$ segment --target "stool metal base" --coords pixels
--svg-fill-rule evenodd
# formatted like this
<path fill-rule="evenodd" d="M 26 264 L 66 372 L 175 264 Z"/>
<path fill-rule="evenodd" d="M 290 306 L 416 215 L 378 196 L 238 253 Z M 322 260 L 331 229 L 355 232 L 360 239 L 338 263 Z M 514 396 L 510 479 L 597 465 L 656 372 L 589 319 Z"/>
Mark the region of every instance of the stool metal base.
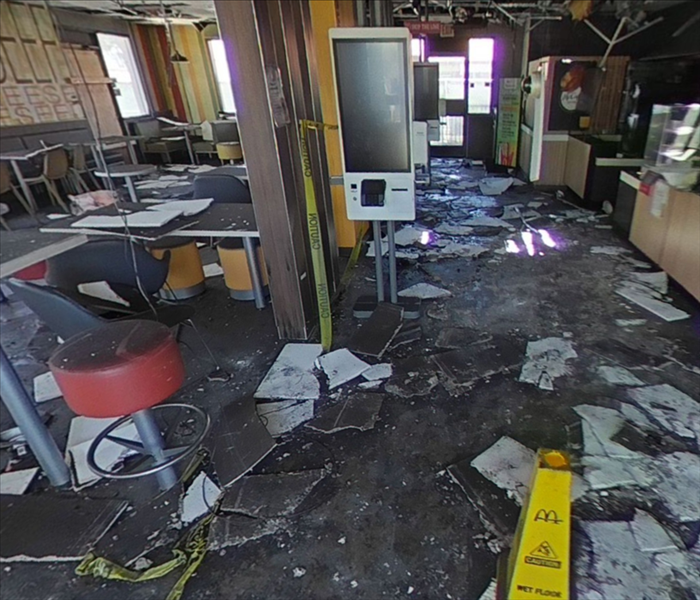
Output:
<path fill-rule="evenodd" d="M 229 294 L 232 299 L 240 301 L 255 301 L 255 294 L 254 290 L 237 290 L 229 289 Z M 265 297 L 269 297 L 269 287 L 265 286 L 263 289 L 263 293 Z"/>
<path fill-rule="evenodd" d="M 205 281 L 190 287 L 174 290 L 167 288 L 162 288 L 157 295 L 166 300 L 185 300 L 200 295 L 206 291 Z"/>
<path fill-rule="evenodd" d="M 114 479 L 131 479 L 156 473 L 161 490 L 171 489 L 178 481 L 174 465 L 188 457 L 198 449 L 207 433 L 210 425 L 210 418 L 201 408 L 185 404 L 173 403 L 160 405 L 121 418 L 110 425 L 95 438 L 88 451 L 87 460 L 89 468 L 102 477 Z M 98 447 L 104 440 L 119 445 L 141 456 L 117 471 L 110 471 L 98 465 L 95 459 Z M 129 422 L 133 422 L 139 435 L 140 441 L 125 439 L 115 432 Z M 167 412 L 176 412 L 175 417 L 170 419 L 162 418 L 168 427 L 162 432 L 155 415 Z M 187 431 L 194 427 L 194 421 L 200 421 L 201 430 L 196 433 Z M 179 437 L 189 438 L 177 445 L 171 446 Z"/>

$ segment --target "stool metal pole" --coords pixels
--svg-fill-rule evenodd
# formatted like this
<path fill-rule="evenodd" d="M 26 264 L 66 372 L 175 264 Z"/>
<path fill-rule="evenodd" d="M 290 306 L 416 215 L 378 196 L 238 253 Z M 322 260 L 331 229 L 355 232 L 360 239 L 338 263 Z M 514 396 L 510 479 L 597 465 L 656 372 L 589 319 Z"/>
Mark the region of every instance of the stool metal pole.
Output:
<path fill-rule="evenodd" d="M 262 309 L 266 307 L 264 288 L 262 282 L 262 277 L 259 266 L 257 246 L 251 237 L 244 237 L 242 240 L 246 256 L 254 294 L 256 309 Z"/>
<path fill-rule="evenodd" d="M 381 240 L 381 226 L 380 221 L 372 221 L 373 227 L 375 253 L 376 281 L 378 302 L 383 302 L 385 299 L 384 291 L 382 247 Z"/>
<path fill-rule="evenodd" d="M 156 464 L 166 461 L 165 451 L 165 443 L 155 420 L 151 412 L 147 409 L 134 413 L 131 415 L 145 450 L 154 457 Z M 173 467 L 168 467 L 155 473 L 161 489 L 165 491 L 170 489 L 176 485 L 178 481 L 177 473 Z"/>
<path fill-rule="evenodd" d="M 397 283 L 396 249 L 395 240 L 395 221 L 387 221 L 387 232 L 389 251 L 389 272 L 390 294 L 391 303 L 398 304 Z"/>
<path fill-rule="evenodd" d="M 45 426 L 36 409 L 36 405 L 28 395 L 4 350 L 0 346 L 0 395 L 10 414 L 26 439 L 27 443 L 52 484 L 57 487 L 65 486 L 70 483 L 70 475 L 69 470 L 53 438 Z"/>

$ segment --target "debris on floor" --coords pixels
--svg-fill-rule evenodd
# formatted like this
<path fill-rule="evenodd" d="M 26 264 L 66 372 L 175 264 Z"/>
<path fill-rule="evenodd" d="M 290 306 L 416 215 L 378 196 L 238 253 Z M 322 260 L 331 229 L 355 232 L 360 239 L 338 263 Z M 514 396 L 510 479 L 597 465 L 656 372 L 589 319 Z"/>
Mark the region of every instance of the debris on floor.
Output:
<path fill-rule="evenodd" d="M 689 314 L 674 307 L 666 296 L 668 292 L 668 278 L 665 272 L 654 272 L 650 273 L 630 273 L 626 279 L 616 288 L 616 293 L 629 301 L 642 307 L 667 321 L 674 321 L 689 318 Z"/>
<path fill-rule="evenodd" d="M 572 372 L 566 362 L 578 356 L 570 339 L 551 337 L 528 343 L 526 353 L 526 361 L 522 368 L 519 381 L 530 383 L 546 390 L 554 390 L 554 380 Z"/>
<path fill-rule="evenodd" d="M 452 293 L 448 290 L 426 283 L 419 283 L 398 292 L 399 297 L 409 297 L 418 298 L 422 300 L 435 299 L 451 297 Z"/>
<path fill-rule="evenodd" d="M 593 246 L 589 249 L 592 254 L 600 254 L 612 256 L 618 256 L 621 254 L 630 252 L 630 250 L 626 248 L 619 246 Z"/>
<path fill-rule="evenodd" d="M 209 550 L 220 551 L 232 547 L 239 547 L 252 541 L 258 540 L 266 536 L 275 534 L 286 527 L 288 521 L 284 518 L 258 519 L 233 513 L 226 515 L 218 515 L 213 519 L 210 530 L 208 546 Z"/>
<path fill-rule="evenodd" d="M 123 298 L 112 289 L 106 281 L 98 281 L 96 282 L 82 283 L 77 286 L 78 291 L 82 294 L 102 300 L 105 300 L 112 303 L 130 307 L 130 302 Z"/>
<path fill-rule="evenodd" d="M 39 561 L 60 562 L 80 562 L 97 541 L 104 536 L 128 506 L 127 502 L 120 500 L 92 499 L 73 497 L 62 498 L 51 495 L 25 495 L 21 496 L 0 496 L 0 512 L 2 516 L 2 535 L 0 539 L 0 562 L 35 562 Z"/>
<path fill-rule="evenodd" d="M 265 426 L 272 437 L 278 437 L 293 430 L 300 425 L 314 417 L 314 399 L 300 401 L 290 400 L 286 400 L 274 402 L 257 403 L 257 412 L 260 419 Z"/>
<path fill-rule="evenodd" d="M 324 372 L 328 379 L 329 388 L 332 390 L 348 382 L 353 380 L 369 369 L 370 365 L 355 356 L 347 349 L 339 349 L 326 354 L 317 359 L 316 363 L 318 368 Z"/>
<path fill-rule="evenodd" d="M 622 367 L 600 366 L 598 368 L 598 372 L 605 381 L 613 385 L 634 386 L 641 386 L 646 384 L 628 370 Z"/>
<path fill-rule="evenodd" d="M 216 277 L 224 274 L 224 270 L 219 264 L 215 262 L 216 263 L 211 263 L 203 266 L 203 271 L 206 278 Z"/>
<path fill-rule="evenodd" d="M 362 373 L 362 377 L 367 381 L 382 380 L 390 378 L 393 372 L 392 365 L 388 363 L 381 363 L 371 367 L 367 370 Z"/>
<path fill-rule="evenodd" d="M 430 239 L 431 233 L 429 230 L 413 226 L 406 226 L 395 233 L 395 244 L 398 246 L 410 246 L 416 244 L 428 245 Z"/>
<path fill-rule="evenodd" d="M 38 473 L 39 468 L 30 468 L 21 470 L 5 472 L 0 474 L 0 495 L 20 495 L 24 494 Z"/>
<path fill-rule="evenodd" d="M 513 183 L 513 178 L 508 177 L 504 178 L 499 178 L 492 177 L 479 180 L 479 188 L 482 194 L 488 196 L 497 196 L 505 192 Z"/>
<path fill-rule="evenodd" d="M 195 478 L 186 490 L 181 500 L 180 518 L 183 524 L 187 525 L 197 520 L 206 514 L 215 512 L 217 503 L 223 492 L 211 479 L 203 470 Z"/>
<path fill-rule="evenodd" d="M 447 235 L 456 236 L 467 236 L 471 235 L 474 231 L 474 227 L 471 227 L 459 225 L 454 225 L 447 223 L 443 223 L 435 228 L 435 232 Z"/>
<path fill-rule="evenodd" d="M 93 484 L 100 480 L 101 476 L 96 474 L 89 468 L 87 460 L 88 452 L 95 438 L 105 429 L 119 419 L 116 418 L 101 419 L 78 416 L 71 420 L 66 447 L 66 460 L 71 468 L 74 489 L 78 490 L 82 488 Z M 100 444 L 95 455 L 95 461 L 97 465 L 107 470 L 112 470 L 131 452 L 123 446 L 105 439 Z M 123 425 L 114 432 L 115 436 L 132 441 L 140 441 L 135 425 L 131 422 Z"/>
<path fill-rule="evenodd" d="M 700 404 L 689 396 L 668 384 L 644 387 L 628 390 L 628 395 L 632 400 L 645 414 L 652 422 L 656 423 L 670 433 L 675 434 L 683 438 L 691 438 L 700 442 Z"/>
<path fill-rule="evenodd" d="M 383 395 L 372 393 L 355 393 L 328 408 L 312 421 L 306 424 L 308 428 L 328 434 L 351 428 L 367 431 L 375 426 L 383 400 Z"/>
<path fill-rule="evenodd" d="M 319 397 L 320 385 L 313 372 L 316 359 L 323 353 L 323 347 L 319 344 L 305 344 L 291 343 L 284 347 L 254 394 L 254 398 L 290 400 L 312 400 Z"/>
<path fill-rule="evenodd" d="M 616 325 L 623 327 L 633 327 L 645 325 L 647 323 L 647 319 L 616 319 Z"/>
<path fill-rule="evenodd" d="M 34 395 L 35 402 L 40 403 L 62 397 L 62 393 L 51 371 L 49 371 L 35 377 L 33 381 Z"/>
<path fill-rule="evenodd" d="M 235 513 L 256 518 L 266 518 L 287 517 L 293 515 L 316 486 L 320 482 L 328 475 L 328 471 L 324 469 L 310 469 L 305 471 L 287 473 L 254 475 L 249 475 L 241 479 L 227 489 L 221 503 L 221 509 L 223 513 Z"/>
<path fill-rule="evenodd" d="M 220 411 L 213 420 L 213 426 L 205 442 L 208 448 L 219 482 L 225 488 L 245 474 L 262 460 L 275 446 L 275 441 L 257 414 L 255 400 L 248 396 L 231 402 Z"/>
<path fill-rule="evenodd" d="M 378 304 L 370 317 L 353 336 L 348 344 L 348 349 L 360 355 L 381 358 L 390 345 L 402 326 L 404 311 L 402 307 L 383 302 Z"/>

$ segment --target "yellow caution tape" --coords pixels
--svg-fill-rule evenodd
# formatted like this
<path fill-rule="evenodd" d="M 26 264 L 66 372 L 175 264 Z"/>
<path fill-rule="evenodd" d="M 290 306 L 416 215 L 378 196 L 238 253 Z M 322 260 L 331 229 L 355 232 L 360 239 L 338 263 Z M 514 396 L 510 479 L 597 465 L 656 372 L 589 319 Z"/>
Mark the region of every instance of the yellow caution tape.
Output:
<path fill-rule="evenodd" d="M 325 261 L 316 196 L 312 176 L 312 170 L 308 147 L 307 135 L 309 129 L 338 128 L 335 126 L 301 119 L 301 148 L 307 215 L 307 224 L 309 233 L 319 315 L 321 338 L 321 343 L 325 351 L 329 351 L 332 343 L 332 324 L 331 297 L 327 279 Z"/>
<path fill-rule="evenodd" d="M 572 474 L 568 457 L 563 452 L 539 449 L 529 496 L 522 509 L 509 559 L 507 594 L 507 600 L 536 600 L 549 599 L 568 600 L 570 571 L 571 491 Z"/>
<path fill-rule="evenodd" d="M 167 596 L 166 600 L 180 600 L 186 584 L 197 569 L 206 555 L 210 523 L 214 516 L 213 512 L 193 528 L 188 534 L 173 550 L 174 558 L 160 565 L 155 566 L 143 571 L 135 571 L 124 567 L 105 558 L 89 553 L 78 566 L 75 571 L 78 576 L 87 576 L 91 575 L 97 578 L 125 581 L 135 583 L 147 581 L 163 577 L 181 566 L 185 566 L 184 571 Z"/>

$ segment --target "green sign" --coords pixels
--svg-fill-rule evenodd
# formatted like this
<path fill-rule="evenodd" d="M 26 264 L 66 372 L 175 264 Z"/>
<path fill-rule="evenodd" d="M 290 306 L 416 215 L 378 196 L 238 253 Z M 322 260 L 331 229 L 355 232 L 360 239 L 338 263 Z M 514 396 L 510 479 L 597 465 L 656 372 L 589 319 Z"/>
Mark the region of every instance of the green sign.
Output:
<path fill-rule="evenodd" d="M 516 167 L 517 163 L 518 141 L 520 126 L 521 95 L 519 78 L 502 78 L 500 82 L 496 139 L 496 164 L 508 167 Z"/>

